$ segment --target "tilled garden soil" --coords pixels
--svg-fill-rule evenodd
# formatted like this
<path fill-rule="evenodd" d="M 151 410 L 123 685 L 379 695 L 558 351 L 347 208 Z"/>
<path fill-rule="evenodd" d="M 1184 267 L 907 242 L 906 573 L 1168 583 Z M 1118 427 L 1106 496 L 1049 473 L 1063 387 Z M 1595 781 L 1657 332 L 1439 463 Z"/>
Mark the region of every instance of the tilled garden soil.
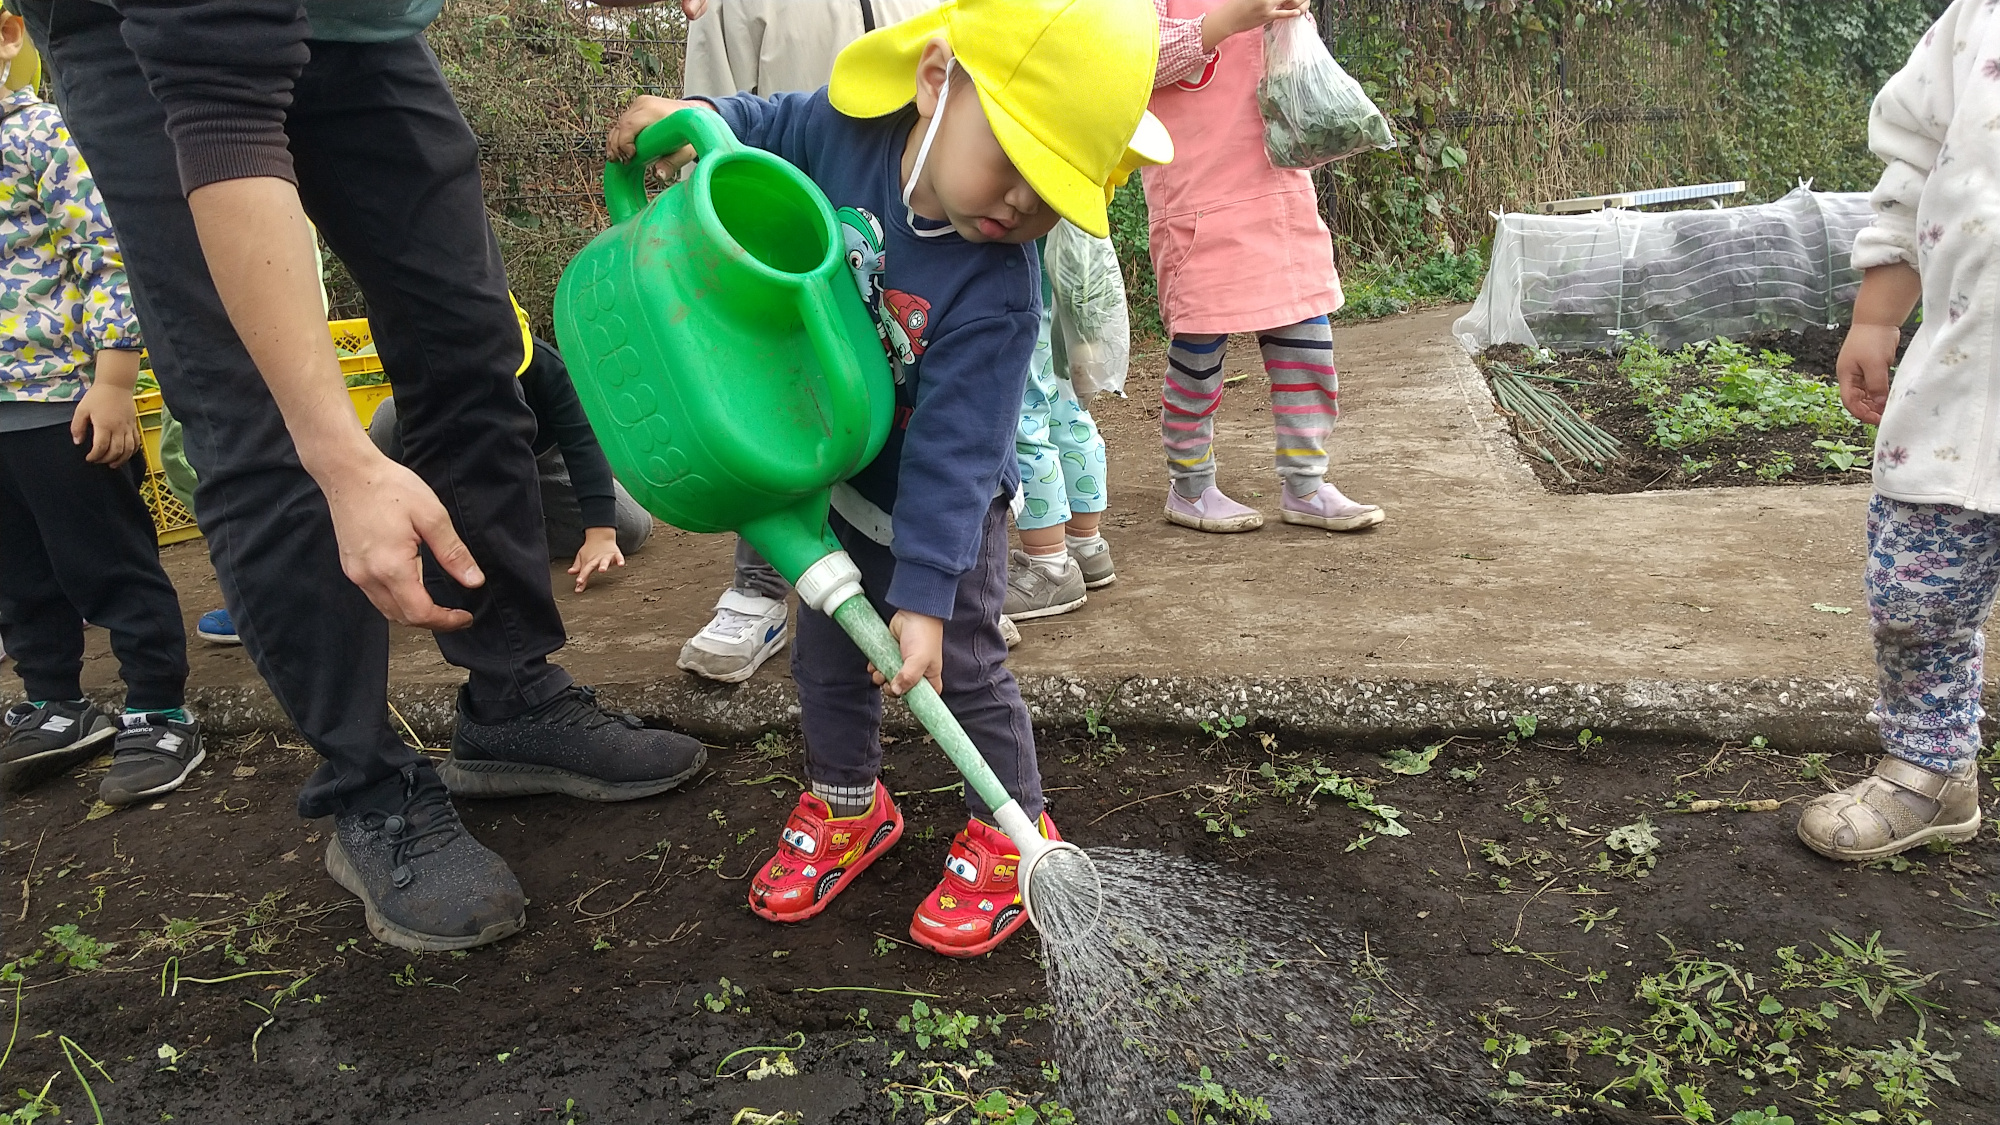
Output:
<path fill-rule="evenodd" d="M 905 943 L 909 911 L 933 882 L 963 811 L 942 758 L 926 745 L 892 746 L 888 779 L 909 818 L 905 841 L 812 923 L 779 928 L 744 907 L 747 873 L 772 848 L 800 763 L 783 740 L 720 750 L 687 792 L 617 807 L 543 798 L 468 805 L 466 822 L 514 865 L 532 899 L 527 932 L 469 955 L 412 955 L 377 944 L 320 865 L 328 823 L 297 820 L 291 801 L 313 761 L 303 748 L 267 737 L 216 746 L 188 788 L 150 807 L 92 817 L 95 770 L 12 801 L 3 826 L 5 957 L 44 953 L 26 972 L 0 1088 L 48 1089 L 63 1121 L 97 1120 L 63 1049 L 67 1040 L 108 1122 L 572 1123 L 924 1121 L 948 1110 L 891 1105 L 899 1084 L 1011 1090 L 1047 1112 L 1051 1034 L 1036 940 L 1027 932 L 980 961 L 948 962 Z M 1217 745 L 1052 738 L 1043 758 L 1055 816 L 1073 841 L 1192 856 L 1311 899 L 1329 931 L 1354 935 L 1397 996 L 1435 1008 L 1444 1037 L 1494 1059 L 1493 1085 L 1533 1119 L 1632 1072 L 1641 1048 L 1666 1061 L 1665 1084 L 1704 1087 L 1722 1122 L 1738 1109 L 1776 1105 L 1812 1122 L 1813 1076 L 1833 1073 L 1829 1106 L 1882 1109 L 1867 1051 L 1910 1050 L 1918 1016 L 1894 994 L 1870 1015 L 1872 991 L 1826 983 L 1843 972 L 1879 984 L 1905 965 L 1928 1049 L 1961 1086 L 1927 1071 L 1933 1107 L 1894 1122 L 1990 1123 L 2000 1091 L 2000 843 L 1989 829 L 1974 844 L 1874 870 L 1837 865 L 1808 854 L 1791 835 L 1799 802 L 1866 763 L 1708 745 L 1576 745 L 1569 738 L 1447 745 L 1421 776 L 1396 776 L 1372 750 L 1262 743 L 1252 725 Z M 1309 807 L 1274 781 L 1337 775 L 1373 780 L 1375 799 L 1400 809 L 1406 837 L 1336 798 Z M 1781 1035 L 1758 996 L 1832 1017 L 1796 1040 L 1799 1078 L 1749 1064 L 1747 1052 Z M 937 1010 L 1007 1018 L 958 1049 L 895 1028 L 920 997 Z M 1681 1009 L 1635 998 L 1635 991 L 1710 962 L 1744 974 L 1665 992 Z M 69 927 L 113 947 L 95 968 L 54 963 Z M 1605 1121 L 1677 1120 L 1675 1107 L 1613 1090 L 1631 1109 L 1601 1111 Z M 1876 969 L 1815 959 L 1880 932 Z M 1583 1046 L 1610 1027 L 1636 1038 L 1601 1056 Z M 1778 811 L 1731 811 L 1730 801 L 1783 800 Z M 1683 812 L 1693 796 L 1726 802 L 1718 812 Z"/>
<path fill-rule="evenodd" d="M 1526 457 L 1545 488 L 1559 494 L 1616 493 L 1725 486 L 1786 487 L 1813 484 L 1857 484 L 1869 481 L 1866 466 L 1842 471 L 1823 464 L 1824 453 L 1812 444 L 1823 435 L 1803 426 L 1757 430 L 1746 429 L 1680 449 L 1666 450 L 1651 444 L 1654 424 L 1625 378 L 1619 374 L 1617 356 L 1603 352 L 1563 355 L 1554 364 L 1534 370 L 1577 382 L 1536 381 L 1537 386 L 1558 396 L 1580 417 L 1606 431 L 1622 444 L 1622 458 L 1599 469 L 1565 459 L 1562 468 L 1531 452 Z M 1834 386 L 1835 365 L 1847 327 L 1756 334 L 1737 341 L 1753 352 L 1768 350 L 1792 357 L 1791 370 Z M 1478 359 L 1518 367 L 1532 366 L 1531 350 L 1515 344 L 1490 348 Z M 1756 470 L 1776 454 L 1789 455 L 1792 468 L 1779 477 L 1760 476 Z M 1904 329 L 1902 346 L 1906 348 L 1916 328 Z M 1850 435 L 1844 440 L 1866 447 L 1867 439 Z"/>

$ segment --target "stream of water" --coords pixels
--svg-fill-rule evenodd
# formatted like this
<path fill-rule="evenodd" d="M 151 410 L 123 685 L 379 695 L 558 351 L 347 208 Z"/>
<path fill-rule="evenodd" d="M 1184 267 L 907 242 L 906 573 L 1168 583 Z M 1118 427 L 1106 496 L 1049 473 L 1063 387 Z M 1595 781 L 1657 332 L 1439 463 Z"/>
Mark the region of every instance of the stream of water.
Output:
<path fill-rule="evenodd" d="M 1186 1125 L 1270 1121 L 1285 1125 L 1454 1125 L 1511 1119 L 1488 1098 L 1493 1072 L 1472 1041 L 1466 1020 L 1439 1011 L 1393 980 L 1363 939 L 1341 928 L 1321 906 L 1219 866 L 1140 850 L 1090 849 L 1104 891 L 1100 918 L 1085 881 L 1071 873 L 1035 877 L 1036 909 L 1057 1035 L 1061 1098 L 1083 1125 L 1159 1125 L 1172 1109 Z"/>

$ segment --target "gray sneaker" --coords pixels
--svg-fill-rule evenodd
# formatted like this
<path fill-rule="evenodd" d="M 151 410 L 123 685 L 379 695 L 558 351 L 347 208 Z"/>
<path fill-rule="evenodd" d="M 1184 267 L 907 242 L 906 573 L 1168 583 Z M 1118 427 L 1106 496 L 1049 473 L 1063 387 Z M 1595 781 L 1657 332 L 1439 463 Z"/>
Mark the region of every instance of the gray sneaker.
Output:
<path fill-rule="evenodd" d="M 87 701 L 54 701 L 40 704 L 22 703 L 8 709 L 0 719 L 0 791 L 15 792 L 59 775 L 110 748 L 110 742 L 119 729 L 114 720 Z"/>
<path fill-rule="evenodd" d="M 363 902 L 368 930 L 379 940 L 396 947 L 415 951 L 464 949 L 495 942 L 522 929 L 525 923 L 525 895 L 505 861 L 476 841 L 462 825 L 447 792 L 427 762 L 404 766 L 401 802 L 394 812 L 367 810 L 339 816 L 324 859 L 328 875 Z"/>
<path fill-rule="evenodd" d="M 476 723 L 463 708 L 463 688 L 451 754 L 438 769 L 449 791 L 460 797 L 507 797 L 557 793 L 588 800 L 614 802 L 648 797 L 675 788 L 694 776 L 706 762 L 706 750 L 699 741 L 676 732 L 646 728 L 638 717 L 598 706 L 594 688 L 573 684 L 555 698 L 522 715 L 493 724 Z"/>
<path fill-rule="evenodd" d="M 1007 594 L 1002 615 L 1017 622 L 1068 613 L 1083 606 L 1087 600 L 1083 572 L 1074 559 L 1064 556 L 1065 568 L 1060 578 L 1052 578 L 1040 567 L 1034 564 L 1026 552 L 1016 549 L 1011 552 Z"/>
<path fill-rule="evenodd" d="M 114 745 L 113 765 L 100 784 L 100 799 L 111 806 L 126 806 L 176 790 L 206 758 L 199 723 L 175 721 L 155 712 L 121 715 Z"/>
<path fill-rule="evenodd" d="M 1069 551 L 1070 557 L 1076 562 L 1082 573 L 1086 590 L 1095 590 L 1108 586 L 1117 580 L 1109 545 L 1100 541 L 1097 549 L 1087 554 L 1073 549 Z"/>

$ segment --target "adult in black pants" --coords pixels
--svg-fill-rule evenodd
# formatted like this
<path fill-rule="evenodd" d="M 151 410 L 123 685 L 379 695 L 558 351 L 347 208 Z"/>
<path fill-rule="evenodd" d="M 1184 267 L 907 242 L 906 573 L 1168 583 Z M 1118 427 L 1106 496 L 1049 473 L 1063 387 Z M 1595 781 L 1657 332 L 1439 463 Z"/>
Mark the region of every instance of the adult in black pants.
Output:
<path fill-rule="evenodd" d="M 565 639 L 551 591 L 528 412 L 514 381 L 526 357 L 478 181 L 477 147 L 421 34 L 438 5 L 281 0 L 17 0 L 54 74 L 56 95 L 117 227 L 164 398 L 185 427 L 187 456 L 198 475 L 197 510 L 238 634 L 280 703 L 324 760 L 301 792 L 300 815 L 336 817 L 326 859 L 330 874 L 364 901 L 371 932 L 405 949 L 463 948 L 499 939 L 524 925 L 523 895 L 509 868 L 464 829 L 437 772 L 390 728 L 386 705 L 388 618 L 434 629 L 445 657 L 469 673 L 443 778 L 461 796 L 558 792 L 608 801 L 660 793 L 693 775 L 704 759 L 699 743 L 604 710 L 548 657 Z M 376 452 L 351 413 L 320 313 L 306 213 L 362 287 L 379 352 L 402 410 L 408 469 Z"/>

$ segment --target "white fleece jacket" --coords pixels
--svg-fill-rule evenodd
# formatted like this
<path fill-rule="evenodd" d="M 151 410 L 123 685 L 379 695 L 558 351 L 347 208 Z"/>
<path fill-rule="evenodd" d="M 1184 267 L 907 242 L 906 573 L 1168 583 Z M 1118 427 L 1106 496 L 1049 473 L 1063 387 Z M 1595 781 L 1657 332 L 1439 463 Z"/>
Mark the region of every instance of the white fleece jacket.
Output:
<path fill-rule="evenodd" d="M 1908 62 L 1875 97 L 1870 118 L 1869 145 L 1887 166 L 1871 197 L 1876 220 L 1855 239 L 1852 261 L 1860 269 L 1902 261 L 1915 265 L 1922 277 L 1924 320 L 1893 379 L 1877 442 L 1873 477 L 1879 494 L 1906 502 L 1956 505 L 1986 512 L 2000 511 L 2000 313 L 2000 103 L 2000 0 L 1955 0 L 1916 46 Z"/>

